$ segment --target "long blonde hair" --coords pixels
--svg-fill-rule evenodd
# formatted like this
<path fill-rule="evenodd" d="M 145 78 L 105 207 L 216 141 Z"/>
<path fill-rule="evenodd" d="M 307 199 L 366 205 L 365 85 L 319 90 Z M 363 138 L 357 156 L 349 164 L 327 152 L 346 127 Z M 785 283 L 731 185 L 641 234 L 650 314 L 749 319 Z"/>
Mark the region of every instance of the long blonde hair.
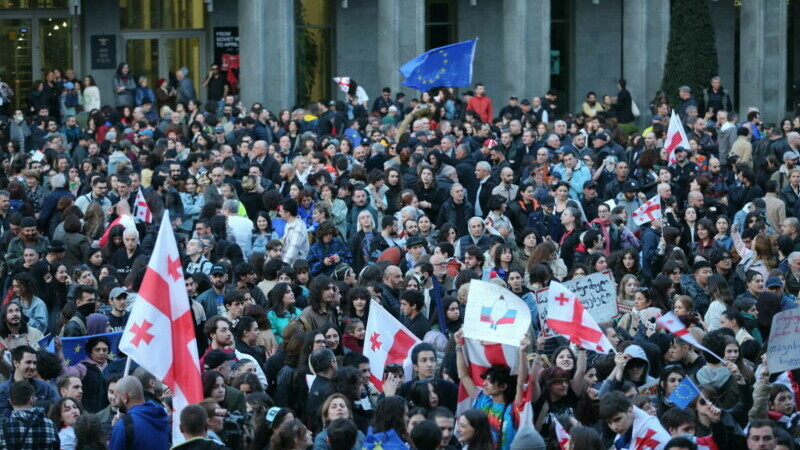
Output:
<path fill-rule="evenodd" d="M 639 284 L 638 278 L 632 274 L 626 274 L 621 280 L 618 289 L 618 302 L 624 300 L 633 302 L 633 297 L 629 298 L 624 298 L 625 292 L 625 286 L 629 280 L 633 279 Z"/>

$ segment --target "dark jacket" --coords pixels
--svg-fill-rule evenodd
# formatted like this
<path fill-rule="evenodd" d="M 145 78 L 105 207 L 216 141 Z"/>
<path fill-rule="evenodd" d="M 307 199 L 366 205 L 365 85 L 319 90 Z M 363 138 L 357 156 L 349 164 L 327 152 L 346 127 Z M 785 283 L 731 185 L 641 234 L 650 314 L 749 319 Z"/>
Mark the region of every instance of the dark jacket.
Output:
<path fill-rule="evenodd" d="M 447 222 L 455 226 L 458 235 L 465 235 L 468 231 L 467 221 L 474 216 L 474 209 L 472 204 L 465 198 L 461 204 L 456 205 L 451 197 L 441 207 L 437 221 L 436 222 L 438 227 Z"/>
<path fill-rule="evenodd" d="M 55 402 L 60 397 L 54 386 L 39 379 L 31 379 L 30 381 L 35 388 L 35 397 L 37 401 L 43 401 L 49 403 Z M 10 402 L 10 389 L 11 385 L 14 381 L 12 379 L 0 384 L 0 417 L 5 418 L 9 417 L 11 415 L 12 409 Z"/>
<path fill-rule="evenodd" d="M 623 87 L 617 94 L 617 101 L 615 105 L 615 110 L 618 123 L 629 123 L 635 120 L 632 110 L 632 98 L 629 91 Z"/>
<path fill-rule="evenodd" d="M 653 263 L 656 256 L 661 234 L 660 230 L 657 230 L 648 224 L 646 224 L 641 227 L 642 259 L 642 269 L 646 276 L 652 279 L 658 272 Z"/>
<path fill-rule="evenodd" d="M 196 437 L 182 443 L 173 447 L 172 446 L 172 450 L 230 450 L 229 448 L 223 445 L 217 443 L 210 439 L 203 437 Z"/>
<path fill-rule="evenodd" d="M 339 238 L 334 237 L 332 241 L 328 244 L 318 241 L 311 246 L 307 259 L 310 268 L 309 272 L 313 277 L 321 274 L 328 275 L 332 275 L 338 264 L 324 265 L 325 259 L 336 254 L 340 257 L 340 263 L 351 264 L 353 261 L 353 257 L 345 243 Z"/>

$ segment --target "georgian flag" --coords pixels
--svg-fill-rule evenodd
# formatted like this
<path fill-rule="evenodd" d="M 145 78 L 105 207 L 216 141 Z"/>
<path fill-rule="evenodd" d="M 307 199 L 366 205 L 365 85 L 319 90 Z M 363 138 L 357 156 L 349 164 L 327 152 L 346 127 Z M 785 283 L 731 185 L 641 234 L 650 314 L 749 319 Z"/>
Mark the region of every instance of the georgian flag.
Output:
<path fill-rule="evenodd" d="M 555 332 L 567 338 L 576 345 L 595 352 L 605 354 L 614 351 L 613 346 L 574 293 L 561 283 L 552 281 L 548 289 L 547 312 L 547 326 Z"/>
<path fill-rule="evenodd" d="M 154 250 L 119 344 L 119 348 L 130 358 L 166 384 L 174 394 L 173 399 L 174 413 L 179 416 L 183 407 L 203 400 L 203 391 L 196 342 L 193 316 L 186 290 L 180 257 L 168 213 L 165 211 L 159 230 Z M 173 427 L 173 438 L 181 443 L 183 439 L 176 420 Z"/>
<path fill-rule="evenodd" d="M 664 147 L 668 156 L 668 165 L 672 165 L 677 162 L 675 157 L 674 150 L 678 147 L 690 148 L 689 141 L 686 135 L 681 120 L 673 108 L 672 112 L 666 137 L 664 143 Z"/>
<path fill-rule="evenodd" d="M 657 194 L 642 205 L 636 210 L 632 214 L 633 221 L 638 225 L 641 225 L 662 218 L 660 196 Z"/>
<path fill-rule="evenodd" d="M 146 223 L 152 223 L 153 219 L 152 213 L 144 197 L 141 189 L 139 189 L 135 201 L 135 207 L 136 209 L 135 218 L 140 220 Z"/>
<path fill-rule="evenodd" d="M 671 438 L 670 434 L 665 430 L 656 417 L 651 416 L 634 405 L 634 415 L 631 445 L 630 450 L 662 450 L 666 444 Z"/>
<path fill-rule="evenodd" d="M 559 420 L 554 420 L 555 428 L 558 444 L 561 450 L 568 450 L 568 445 L 570 437 L 565 428 L 561 424 Z"/>
<path fill-rule="evenodd" d="M 480 375 L 493 365 L 505 365 L 509 367 L 512 375 L 518 374 L 519 366 L 518 347 L 506 344 L 483 342 L 470 338 L 465 338 L 465 343 L 463 347 L 463 353 L 466 360 L 470 376 L 477 389 L 476 393 L 481 391 L 483 380 Z M 458 397 L 458 401 L 456 413 L 458 415 L 471 408 L 473 403 L 474 398 L 470 398 L 465 388 L 459 382 Z"/>
<path fill-rule="evenodd" d="M 410 380 L 412 371 L 411 350 L 421 341 L 378 303 L 372 299 L 370 306 L 370 312 L 366 329 L 364 348 L 363 353 L 370 361 L 370 380 L 379 391 L 383 391 L 382 384 L 385 365 L 394 364 L 400 364 L 404 367 L 405 381 Z"/>
<path fill-rule="evenodd" d="M 699 342 L 695 338 L 689 331 L 679 318 L 675 316 L 672 312 L 668 312 L 656 320 L 657 325 L 661 325 L 663 329 L 665 329 L 674 335 L 679 337 L 688 343 L 699 349 L 704 351 L 716 357 L 719 361 L 723 361 L 723 359 L 705 347 Z"/>

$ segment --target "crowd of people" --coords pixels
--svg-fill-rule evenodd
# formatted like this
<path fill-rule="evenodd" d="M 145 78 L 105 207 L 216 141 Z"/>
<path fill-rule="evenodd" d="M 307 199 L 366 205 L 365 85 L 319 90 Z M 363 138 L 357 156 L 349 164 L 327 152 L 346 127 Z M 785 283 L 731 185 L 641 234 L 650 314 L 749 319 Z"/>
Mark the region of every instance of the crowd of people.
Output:
<path fill-rule="evenodd" d="M 459 95 L 451 88 L 435 88 L 411 99 L 386 87 L 372 103 L 326 99 L 274 112 L 257 103 L 245 107 L 214 63 L 202 84 L 207 101 L 200 102 L 185 69 L 149 88 L 150 81 L 122 62 L 114 78 L 114 92 L 100 92 L 90 75 L 80 80 L 73 71 L 52 70 L 0 130 L 0 210 L 3 304 L 0 314 L 0 407 L 2 448 L 121 449 L 170 447 L 172 422 L 179 422 L 185 449 L 401 449 L 436 450 L 545 449 L 794 449 L 799 432 L 800 371 L 770 372 L 765 357 L 773 316 L 796 307 L 800 290 L 800 116 L 763 124 L 757 107 L 738 118 L 730 94 L 715 77 L 703 92 L 658 93 L 640 112 L 622 80 L 606 96 L 589 92 L 579 112 L 562 111 L 556 90 L 527 100 L 511 97 L 501 108 L 481 83 Z M 126 377 L 126 358 L 103 333 L 122 331 L 138 295 L 163 214 L 168 214 L 183 261 L 185 284 L 194 317 L 204 400 L 172 416 L 171 390 L 135 362 Z M 552 281 L 566 281 L 607 271 L 616 283 L 618 316 L 600 326 L 617 352 L 604 355 L 576 347 L 561 336 L 544 337 L 535 296 Z M 462 330 L 471 281 L 480 279 L 505 287 L 528 303 L 533 317 L 528 337 L 520 343 L 515 368 L 497 364 L 481 369 L 482 385 L 476 386 Z M 398 364 L 387 365 L 378 390 L 363 350 L 372 343 L 366 334 L 371 302 L 377 302 L 422 341 L 411 350 L 412 381 Z M 677 315 L 707 352 L 652 324 L 667 311 Z M 682 120 L 689 143 L 668 155 L 664 144 L 673 109 Z M 702 393 L 684 409 L 674 404 L 673 390 L 689 376 Z M 89 336 L 83 361 L 66 359 L 62 339 Z M 632 213 L 654 196 L 660 200 L 661 217 L 641 224 Z M 469 408 L 459 409 L 459 385 L 471 399 Z M 633 125 L 640 114 L 647 118 L 644 131 Z"/>

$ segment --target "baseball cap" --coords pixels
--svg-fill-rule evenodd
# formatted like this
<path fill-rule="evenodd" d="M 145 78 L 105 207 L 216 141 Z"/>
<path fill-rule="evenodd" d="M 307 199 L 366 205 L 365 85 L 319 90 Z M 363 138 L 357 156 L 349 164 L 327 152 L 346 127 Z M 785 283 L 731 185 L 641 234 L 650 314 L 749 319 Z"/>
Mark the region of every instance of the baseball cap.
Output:
<path fill-rule="evenodd" d="M 486 139 L 483 144 L 485 146 L 491 147 L 495 147 L 497 145 L 497 141 L 493 139 Z"/>
<path fill-rule="evenodd" d="M 74 84 L 74 83 L 68 81 L 68 82 L 63 83 L 63 87 L 67 89 L 73 89 L 75 87 Z"/>
<path fill-rule="evenodd" d="M 662 120 L 662 116 L 658 115 L 653 115 L 651 119 L 653 121 L 660 121 Z"/>
<path fill-rule="evenodd" d="M 209 273 L 213 275 L 216 274 L 227 274 L 227 272 L 223 266 L 219 265 L 214 265 Z"/>
<path fill-rule="evenodd" d="M 522 105 L 526 105 L 526 106 L 530 105 L 530 100 L 526 99 L 523 99 L 521 102 Z"/>
<path fill-rule="evenodd" d="M 118 298 L 123 295 L 127 296 L 128 292 L 126 288 L 124 287 L 115 287 L 110 291 L 109 296 L 110 299 L 114 299 Z"/>
<path fill-rule="evenodd" d="M 215 133 L 224 133 L 224 129 L 223 126 L 219 125 L 218 124 L 215 128 Z"/>
<path fill-rule="evenodd" d="M 771 276 L 767 278 L 765 285 L 766 289 L 778 288 L 783 287 L 783 283 L 779 277 L 775 276 Z"/>
<path fill-rule="evenodd" d="M 628 181 L 624 184 L 622 189 L 623 193 L 634 192 L 638 192 L 639 188 L 638 184 L 635 181 L 632 180 Z"/>
<path fill-rule="evenodd" d="M 679 146 L 675 148 L 675 152 L 689 152 L 689 151 L 686 147 L 680 146 Z"/>
<path fill-rule="evenodd" d="M 218 349 L 213 349 L 207 353 L 203 360 L 205 369 L 210 370 L 219 367 L 227 361 L 231 361 L 236 359 L 236 355 L 232 352 L 226 352 L 222 350 Z"/>
<path fill-rule="evenodd" d="M 794 152 L 788 151 L 783 154 L 783 161 L 793 160 L 797 160 L 798 158 L 798 154 Z"/>
<path fill-rule="evenodd" d="M 594 180 L 589 180 L 583 183 L 583 189 L 596 189 L 598 185 L 597 184 Z"/>

